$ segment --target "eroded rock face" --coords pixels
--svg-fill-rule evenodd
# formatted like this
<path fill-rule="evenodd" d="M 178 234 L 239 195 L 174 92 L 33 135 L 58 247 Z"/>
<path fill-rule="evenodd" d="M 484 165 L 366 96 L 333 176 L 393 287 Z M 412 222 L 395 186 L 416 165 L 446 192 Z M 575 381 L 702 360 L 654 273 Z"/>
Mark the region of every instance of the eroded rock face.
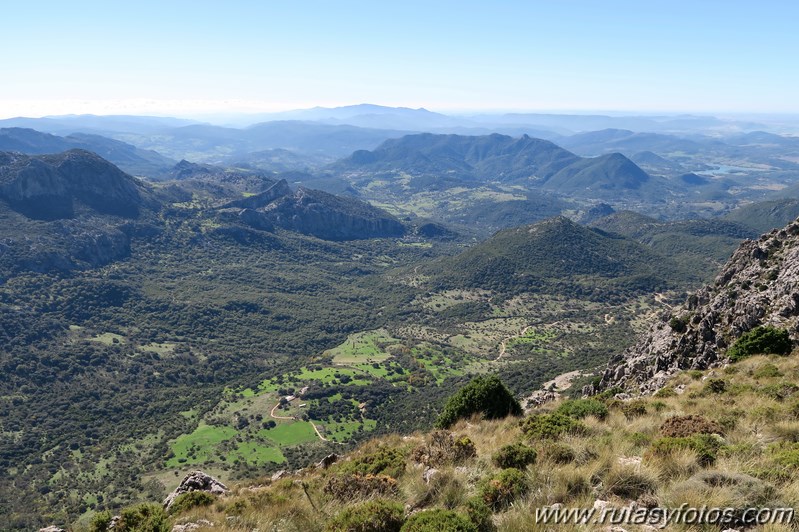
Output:
<path fill-rule="evenodd" d="M 296 192 L 291 191 L 285 181 L 280 181 L 268 190 L 258 195 L 233 202 L 225 206 L 243 208 L 238 215 L 241 221 L 259 230 L 271 230 L 275 226 L 324 239 L 337 241 L 385 237 L 398 237 L 405 233 L 404 225 L 387 212 L 360 201 L 300 187 Z"/>
<path fill-rule="evenodd" d="M 656 392 L 677 371 L 692 369 L 702 370 L 726 363 L 726 349 L 741 335 L 759 325 L 770 325 L 787 330 L 794 341 L 799 340 L 799 219 L 786 227 L 761 236 L 757 241 L 747 240 L 736 251 L 711 285 L 702 288 L 689 296 L 685 304 L 661 315 L 639 342 L 611 360 L 601 379 L 598 389 L 619 386 L 646 394 Z M 598 390 L 588 387 L 585 392 L 590 394 Z"/>
<path fill-rule="evenodd" d="M 125 217 L 138 217 L 142 199 L 136 181 L 111 163 L 92 153 L 82 150 L 72 150 L 55 155 L 29 156 L 16 153 L 4 153 L 0 160 L 0 198 L 6 201 L 15 210 L 30 218 L 48 220 L 72 218 L 78 207 L 85 206 L 99 213 Z"/>
<path fill-rule="evenodd" d="M 165 508 L 169 509 L 178 497 L 183 494 L 194 491 L 205 491 L 217 495 L 223 495 L 228 492 L 228 488 L 218 480 L 211 476 L 201 471 L 194 471 L 186 476 L 175 490 L 167 496 L 163 503 Z"/>
<path fill-rule="evenodd" d="M 225 205 L 225 207 L 235 207 L 245 209 L 257 209 L 265 207 L 277 199 L 287 196 L 292 195 L 293 193 L 286 180 L 282 179 L 261 193 L 245 198 L 233 201 Z"/>

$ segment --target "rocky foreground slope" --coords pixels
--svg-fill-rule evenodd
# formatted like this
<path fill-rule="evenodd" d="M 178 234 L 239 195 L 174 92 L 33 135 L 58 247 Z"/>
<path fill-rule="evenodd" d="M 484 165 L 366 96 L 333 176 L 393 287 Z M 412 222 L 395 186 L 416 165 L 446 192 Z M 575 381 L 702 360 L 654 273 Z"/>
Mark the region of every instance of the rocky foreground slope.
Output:
<path fill-rule="evenodd" d="M 611 360 L 601 379 L 598 389 L 620 386 L 645 393 L 652 393 L 658 390 L 670 376 L 683 369 L 705 369 L 723 364 L 727 359 L 727 349 L 744 333 L 760 325 L 768 325 L 787 330 L 794 341 L 799 340 L 799 219 L 782 228 L 763 235 L 758 240 L 747 240 L 737 249 L 711 285 L 705 286 L 689 296 L 683 305 L 663 314 L 638 343 Z M 587 393 L 598 391 L 588 387 Z"/>

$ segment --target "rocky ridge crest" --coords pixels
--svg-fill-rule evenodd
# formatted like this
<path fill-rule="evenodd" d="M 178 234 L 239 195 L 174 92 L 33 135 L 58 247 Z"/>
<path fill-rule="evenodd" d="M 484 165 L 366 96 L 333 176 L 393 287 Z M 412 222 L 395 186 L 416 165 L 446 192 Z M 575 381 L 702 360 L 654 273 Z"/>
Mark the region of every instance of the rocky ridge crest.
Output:
<path fill-rule="evenodd" d="M 728 361 L 726 351 L 741 335 L 759 325 L 768 325 L 787 330 L 794 341 L 799 340 L 799 219 L 784 227 L 763 235 L 758 240 L 747 240 L 736 250 L 711 285 L 705 286 L 689 296 L 684 304 L 663 313 L 639 341 L 623 353 L 611 359 L 597 386 L 587 386 L 584 392 L 589 394 L 616 386 L 646 394 L 653 393 L 663 386 L 672 375 L 682 370 L 696 369 L 700 370 L 722 365 Z"/>

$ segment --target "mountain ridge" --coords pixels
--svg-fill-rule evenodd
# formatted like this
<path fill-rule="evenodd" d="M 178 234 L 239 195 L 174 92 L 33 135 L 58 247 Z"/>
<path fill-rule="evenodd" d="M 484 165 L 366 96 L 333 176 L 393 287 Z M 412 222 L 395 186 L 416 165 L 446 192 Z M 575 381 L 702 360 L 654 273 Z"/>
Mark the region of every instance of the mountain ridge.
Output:
<path fill-rule="evenodd" d="M 780 229 L 776 229 L 755 240 L 747 240 L 738 248 L 716 277 L 714 282 L 691 294 L 683 305 L 662 314 L 639 341 L 623 353 L 613 357 L 602 375 L 598 390 L 619 386 L 647 394 L 656 393 L 673 374 L 690 369 L 701 370 L 722 365 L 727 361 L 729 348 L 745 333 L 760 325 L 773 326 L 788 331 L 793 341 L 799 340 L 799 219 Z M 588 394 L 596 391 L 588 388 Z"/>
<path fill-rule="evenodd" d="M 72 149 L 82 149 L 93 152 L 118 166 L 129 173 L 143 175 L 150 177 L 158 177 L 174 164 L 174 161 L 152 150 L 141 149 L 131 144 L 100 135 L 87 133 L 71 133 L 64 137 L 27 128 L 1 128 L 0 133 L 0 151 L 16 151 L 30 155 L 40 155 L 63 152 Z"/>
<path fill-rule="evenodd" d="M 93 153 L 78 148 L 58 154 L 31 156 L 0 151 L 0 197 L 15 209 L 32 218 L 45 219 L 69 218 L 74 216 L 77 203 L 85 205 L 98 213 L 119 215 L 123 217 L 134 218 L 139 214 L 143 200 L 142 187 L 131 177 L 109 162 Z"/>
<path fill-rule="evenodd" d="M 605 197 L 618 190 L 636 195 L 663 185 L 623 155 L 616 153 L 594 158 L 582 158 L 549 141 L 523 135 L 517 138 L 499 134 L 477 136 L 445 135 L 422 133 L 388 140 L 372 151 L 360 150 L 330 166 L 331 171 L 347 174 L 407 174 L 426 184 L 432 178 L 455 187 L 458 182 L 483 182 L 520 183 L 576 196 Z"/>

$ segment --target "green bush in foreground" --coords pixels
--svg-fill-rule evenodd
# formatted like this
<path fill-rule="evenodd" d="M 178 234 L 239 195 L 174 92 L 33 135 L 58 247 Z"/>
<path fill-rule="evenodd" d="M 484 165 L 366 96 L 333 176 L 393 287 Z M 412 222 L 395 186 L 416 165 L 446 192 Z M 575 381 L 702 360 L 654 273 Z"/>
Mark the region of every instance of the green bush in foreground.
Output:
<path fill-rule="evenodd" d="M 434 509 L 417 513 L 411 516 L 401 528 L 401 532 L 478 532 L 477 527 L 470 521 L 460 514 L 450 510 L 438 509 Z"/>
<path fill-rule="evenodd" d="M 566 401 L 560 404 L 556 411 L 557 412 L 576 419 L 582 419 L 589 416 L 593 416 L 603 421 L 608 416 L 608 408 L 604 403 L 598 400 L 589 398 L 590 399 L 575 399 Z"/>
<path fill-rule="evenodd" d="M 492 510 L 497 511 L 505 509 L 519 497 L 527 493 L 528 487 L 524 473 L 515 468 L 509 468 L 503 470 L 484 482 L 480 489 L 480 494 L 483 500 Z"/>
<path fill-rule="evenodd" d="M 373 475 L 382 474 L 396 478 L 402 475 L 405 469 L 406 461 L 406 452 L 400 449 L 384 446 L 380 446 L 373 452 L 357 457 L 350 462 L 345 462 L 340 468 L 340 472 L 355 473 L 362 475 Z"/>
<path fill-rule="evenodd" d="M 404 512 L 401 504 L 385 500 L 376 499 L 346 508 L 340 512 L 328 522 L 326 528 L 326 532 L 399 532 L 404 522 Z"/>
<path fill-rule="evenodd" d="M 110 511 L 103 511 L 95 514 L 91 520 L 89 527 L 89 532 L 106 532 L 111 521 L 112 515 Z"/>
<path fill-rule="evenodd" d="M 585 426 L 579 421 L 561 413 L 557 413 L 550 414 L 533 414 L 521 422 L 521 430 L 528 438 L 536 440 L 545 439 L 556 439 L 566 434 L 577 434 L 585 432 Z"/>
<path fill-rule="evenodd" d="M 496 527 L 492 520 L 492 511 L 481 497 L 473 497 L 466 502 L 465 506 L 465 510 L 470 520 L 476 527 L 478 532 L 496 532 Z"/>
<path fill-rule="evenodd" d="M 782 376 L 782 374 L 777 367 L 773 364 L 768 363 L 760 367 L 753 373 L 753 377 L 758 379 L 763 378 L 773 378 Z"/>
<path fill-rule="evenodd" d="M 144 503 L 133 507 L 124 509 L 121 513 L 120 520 L 113 530 L 116 532 L 169 532 L 172 528 L 168 525 L 166 514 L 163 508 L 160 504 Z"/>
<path fill-rule="evenodd" d="M 719 451 L 723 446 L 722 441 L 713 435 L 707 434 L 696 434 L 688 437 L 664 437 L 654 441 L 650 449 L 653 454 L 660 455 L 666 455 L 681 449 L 689 449 L 695 451 L 700 464 L 706 466 L 715 463 Z"/>
<path fill-rule="evenodd" d="M 522 414 L 522 408 L 518 401 L 496 375 L 488 375 L 475 378 L 449 398 L 436 423 L 436 428 L 448 428 L 461 418 L 466 418 L 476 414 L 482 414 L 487 419 L 497 419 L 512 415 L 518 416 Z"/>
<path fill-rule="evenodd" d="M 799 444 L 795 443 L 791 444 L 775 445 L 772 450 L 773 454 L 773 460 L 782 467 L 792 469 L 799 469 Z"/>
<path fill-rule="evenodd" d="M 557 442 L 551 442 L 542 448 L 542 454 L 547 460 L 556 464 L 568 464 L 575 460 L 577 455 L 573 448 L 563 443 Z"/>
<path fill-rule="evenodd" d="M 789 334 L 786 330 L 780 329 L 770 326 L 758 326 L 740 336 L 736 342 L 728 349 L 727 354 L 733 362 L 738 361 L 749 356 L 757 354 L 769 354 L 786 355 L 791 352 L 793 345 Z"/>
<path fill-rule="evenodd" d="M 195 507 L 211 505 L 216 500 L 215 496 L 208 492 L 204 491 L 192 491 L 183 494 L 176 498 L 169 510 L 169 514 L 178 514 Z"/>
<path fill-rule="evenodd" d="M 627 420 L 631 420 L 643 416 L 647 414 L 646 402 L 642 400 L 633 400 L 629 401 L 618 401 L 613 406 L 622 412 Z"/>
<path fill-rule="evenodd" d="M 535 463 L 537 456 L 536 450 L 528 446 L 521 443 L 508 445 L 501 448 L 492 456 L 492 460 L 496 466 L 502 469 L 513 468 L 521 470 L 525 469 L 529 465 Z"/>
<path fill-rule="evenodd" d="M 412 451 L 411 456 L 415 462 L 432 467 L 441 467 L 447 465 L 457 465 L 477 455 L 474 443 L 466 436 L 456 436 L 445 430 L 434 430 L 428 437 L 424 443 Z"/>

